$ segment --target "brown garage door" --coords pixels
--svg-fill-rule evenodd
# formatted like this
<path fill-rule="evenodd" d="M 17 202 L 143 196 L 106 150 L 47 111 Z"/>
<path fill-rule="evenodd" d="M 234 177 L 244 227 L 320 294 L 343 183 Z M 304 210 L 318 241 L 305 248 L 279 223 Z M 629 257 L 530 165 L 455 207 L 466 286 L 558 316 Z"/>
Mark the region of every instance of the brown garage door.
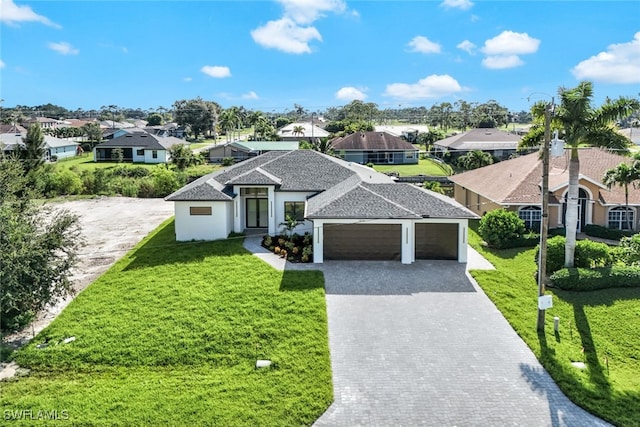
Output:
<path fill-rule="evenodd" d="M 418 223 L 415 227 L 415 259 L 443 259 L 458 260 L 458 224 L 432 224 Z"/>
<path fill-rule="evenodd" d="M 324 224 L 323 232 L 324 238 L 323 244 L 324 250 L 324 259 L 329 260 L 401 260 L 401 241 L 402 233 L 400 224 Z"/>

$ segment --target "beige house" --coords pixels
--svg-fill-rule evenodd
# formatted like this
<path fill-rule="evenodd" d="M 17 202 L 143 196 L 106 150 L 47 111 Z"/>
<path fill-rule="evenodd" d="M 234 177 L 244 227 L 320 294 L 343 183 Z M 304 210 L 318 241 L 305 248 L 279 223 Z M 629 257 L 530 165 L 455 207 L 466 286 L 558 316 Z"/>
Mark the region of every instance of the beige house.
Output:
<path fill-rule="evenodd" d="M 516 211 L 530 228 L 537 228 L 541 220 L 541 193 L 542 167 L 538 152 L 526 155 L 449 177 L 454 183 L 454 196 L 457 201 L 479 215 L 498 208 Z M 628 229 L 627 216 L 630 214 L 634 230 L 639 230 L 640 200 L 640 190 L 629 185 L 629 211 L 625 207 L 624 189 L 618 186 L 609 189 L 601 182 L 606 171 L 624 162 L 631 163 L 631 159 L 598 148 L 586 148 L 579 151 L 580 161 L 578 231 L 583 231 L 586 225 L 593 224 L 615 229 Z M 563 227 L 566 208 L 565 198 L 568 190 L 569 172 L 569 151 L 565 150 L 565 156 L 551 159 L 549 181 L 550 198 L 549 209 L 549 228 Z"/>

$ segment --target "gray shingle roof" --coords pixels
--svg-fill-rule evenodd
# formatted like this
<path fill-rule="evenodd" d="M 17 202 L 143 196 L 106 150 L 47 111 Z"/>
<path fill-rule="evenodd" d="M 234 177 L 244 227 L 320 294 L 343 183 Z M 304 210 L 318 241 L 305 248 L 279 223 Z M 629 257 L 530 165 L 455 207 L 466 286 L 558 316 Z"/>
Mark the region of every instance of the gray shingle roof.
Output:
<path fill-rule="evenodd" d="M 134 132 L 128 133 L 97 145 L 96 148 L 138 147 L 146 149 L 157 150 L 165 150 L 177 144 L 184 144 L 186 141 L 173 137 L 163 137 L 155 136 L 143 131 L 136 131 Z"/>

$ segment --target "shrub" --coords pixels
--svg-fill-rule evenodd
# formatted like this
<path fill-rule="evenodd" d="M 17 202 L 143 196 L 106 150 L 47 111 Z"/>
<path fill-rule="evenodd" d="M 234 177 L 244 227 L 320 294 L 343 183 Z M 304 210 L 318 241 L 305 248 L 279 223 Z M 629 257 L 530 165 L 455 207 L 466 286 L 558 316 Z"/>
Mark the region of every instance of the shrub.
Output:
<path fill-rule="evenodd" d="M 478 231 L 485 242 L 490 246 L 498 248 L 502 248 L 509 241 L 517 238 L 524 234 L 525 230 L 525 224 L 523 220 L 519 218 L 516 212 L 499 209 L 487 212 L 480 221 Z"/>
<path fill-rule="evenodd" d="M 636 234 L 630 237 L 624 237 L 620 240 L 620 244 L 616 253 L 620 258 L 621 261 L 627 264 L 640 264 L 640 234 Z"/>
<path fill-rule="evenodd" d="M 611 266 L 613 262 L 612 249 L 607 245 L 603 243 L 586 240 L 581 240 L 576 243 L 574 262 L 575 268 L 589 268 Z M 565 248 L 566 238 L 561 236 L 555 236 L 547 241 L 547 257 L 546 270 L 548 275 L 564 268 L 565 259 Z M 539 258 L 539 247 L 535 254 L 536 264 Z"/>
<path fill-rule="evenodd" d="M 516 248 L 532 248 L 536 247 L 539 243 L 540 239 L 540 235 L 535 233 L 530 233 L 519 237 L 503 242 L 500 247 L 501 249 Z"/>
<path fill-rule="evenodd" d="M 47 197 L 54 197 L 60 195 L 71 195 L 80 194 L 83 189 L 83 183 L 79 176 L 70 170 L 62 169 L 49 174 L 46 179 L 45 184 L 44 192 Z"/>
<path fill-rule="evenodd" d="M 222 166 L 230 166 L 234 164 L 234 158 L 232 157 L 226 157 L 222 159 Z"/>
<path fill-rule="evenodd" d="M 141 178 L 151 175 L 149 169 L 141 166 L 126 167 L 122 166 L 114 168 L 111 172 L 112 176 L 123 177 L 137 178 Z"/>
<path fill-rule="evenodd" d="M 154 168 L 151 173 L 153 180 L 155 192 L 155 197 L 163 197 L 169 195 L 180 187 L 180 183 L 175 173 L 171 170 L 167 169 L 163 166 L 159 166 Z"/>
<path fill-rule="evenodd" d="M 585 225 L 585 233 L 589 236 L 597 237 L 606 239 L 611 240 L 619 240 L 623 237 L 628 237 L 633 235 L 635 233 L 632 231 L 626 231 L 608 228 L 597 225 L 591 224 Z"/>
<path fill-rule="evenodd" d="M 564 268 L 555 272 L 550 278 L 552 286 L 565 290 L 580 291 L 585 291 L 618 287 L 640 287 L 640 266 L 613 266 L 592 269 L 576 268 Z"/>
<path fill-rule="evenodd" d="M 155 190 L 154 181 L 150 178 L 143 178 L 138 183 L 138 198 L 151 198 L 156 197 Z"/>

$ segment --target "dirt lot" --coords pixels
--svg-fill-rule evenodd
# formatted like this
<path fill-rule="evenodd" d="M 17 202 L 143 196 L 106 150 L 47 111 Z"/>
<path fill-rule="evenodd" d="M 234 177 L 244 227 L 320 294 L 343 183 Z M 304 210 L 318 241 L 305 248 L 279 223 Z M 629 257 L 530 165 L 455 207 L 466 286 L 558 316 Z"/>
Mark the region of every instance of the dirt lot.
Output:
<path fill-rule="evenodd" d="M 175 213 L 173 203 L 158 199 L 141 199 L 118 197 L 105 197 L 93 199 L 73 201 L 50 204 L 57 209 L 65 209 L 79 216 L 86 245 L 80 250 L 79 263 L 73 275 L 75 294 L 42 312 L 35 321 L 21 332 L 7 337 L 8 342 L 18 345 L 26 342 L 50 323 L 73 299 L 81 291 L 103 273 L 151 231 Z"/>

